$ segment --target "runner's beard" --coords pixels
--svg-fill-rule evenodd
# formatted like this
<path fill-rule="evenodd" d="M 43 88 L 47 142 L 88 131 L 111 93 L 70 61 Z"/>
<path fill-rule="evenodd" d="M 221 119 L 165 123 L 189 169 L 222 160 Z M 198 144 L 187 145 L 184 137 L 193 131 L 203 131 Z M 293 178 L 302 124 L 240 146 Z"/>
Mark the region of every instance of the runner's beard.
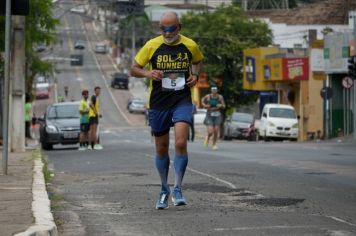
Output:
<path fill-rule="evenodd" d="M 164 41 L 168 44 L 171 44 L 176 42 L 179 38 L 179 34 L 176 35 L 172 37 L 164 37 Z"/>

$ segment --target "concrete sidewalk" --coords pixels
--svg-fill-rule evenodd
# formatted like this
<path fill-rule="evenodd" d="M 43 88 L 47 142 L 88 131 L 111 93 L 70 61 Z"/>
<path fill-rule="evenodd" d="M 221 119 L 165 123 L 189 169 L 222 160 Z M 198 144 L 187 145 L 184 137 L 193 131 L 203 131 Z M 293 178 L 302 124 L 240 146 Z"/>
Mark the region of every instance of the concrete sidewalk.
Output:
<path fill-rule="evenodd" d="M 45 186 L 44 176 L 42 171 L 43 165 L 39 151 L 31 148 L 22 153 L 9 153 L 8 160 L 7 176 L 0 172 L 0 231 L 2 236 L 15 235 L 21 236 L 50 235 L 58 235 L 56 226 L 54 222 L 52 214 L 50 210 L 50 203 Z M 2 150 L 0 147 L 0 156 L 2 161 Z"/>

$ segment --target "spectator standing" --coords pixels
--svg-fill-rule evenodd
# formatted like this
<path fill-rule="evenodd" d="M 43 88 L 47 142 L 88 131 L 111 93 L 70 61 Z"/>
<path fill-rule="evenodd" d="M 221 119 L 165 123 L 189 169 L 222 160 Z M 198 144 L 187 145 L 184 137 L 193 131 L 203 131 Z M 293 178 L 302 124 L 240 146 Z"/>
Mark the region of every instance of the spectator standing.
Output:
<path fill-rule="evenodd" d="M 89 127 L 91 145 L 89 145 L 88 149 L 101 150 L 104 148 L 98 143 L 98 133 L 97 135 L 98 130 L 99 120 L 102 116 L 100 113 L 100 106 L 99 97 L 101 90 L 102 89 L 98 86 L 97 85 L 94 89 L 94 93 L 91 98 L 89 104 L 90 104 L 89 117 L 89 121 L 90 129 Z"/>
<path fill-rule="evenodd" d="M 25 98 L 25 105 L 24 109 L 25 113 L 24 112 L 25 126 L 25 138 L 28 139 L 32 139 L 31 135 L 31 131 L 32 113 L 32 104 L 30 95 L 26 93 Z"/>
<path fill-rule="evenodd" d="M 78 150 L 85 150 L 88 148 L 89 144 L 89 112 L 90 108 L 88 99 L 89 95 L 89 94 L 88 90 L 83 90 L 82 93 L 82 98 L 80 102 L 79 108 L 80 118 L 80 145 Z"/>
<path fill-rule="evenodd" d="M 196 83 L 201 69 L 203 56 L 197 44 L 191 39 L 180 34 L 181 26 L 177 13 L 173 12 L 166 12 L 161 17 L 159 25 L 162 34 L 150 40 L 139 51 L 131 68 L 131 75 L 138 77 L 146 77 L 150 80 L 149 122 L 153 134 L 155 138 L 155 145 L 156 149 L 155 162 L 161 181 L 161 190 L 156 205 L 156 209 L 164 209 L 168 207 L 168 199 L 171 193 L 173 202 L 175 206 L 187 205 L 182 193 L 182 182 L 188 162 L 187 142 L 189 127 L 192 121 L 192 112 L 191 89 Z M 175 172 L 175 181 L 173 190 L 171 191 L 168 184 L 168 174 L 170 162 L 169 153 L 169 130 L 174 126 L 175 133 L 175 155 L 173 164 Z M 174 80 L 170 79 L 174 73 Z M 144 67 L 148 64 L 149 68 Z"/>

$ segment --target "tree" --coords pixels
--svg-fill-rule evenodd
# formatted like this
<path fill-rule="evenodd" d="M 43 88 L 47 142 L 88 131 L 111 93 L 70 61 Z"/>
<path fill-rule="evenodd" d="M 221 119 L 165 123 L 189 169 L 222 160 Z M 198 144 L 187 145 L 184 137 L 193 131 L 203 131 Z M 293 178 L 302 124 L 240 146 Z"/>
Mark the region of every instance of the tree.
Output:
<path fill-rule="evenodd" d="M 34 49 L 35 46 L 41 44 L 45 44 L 49 46 L 54 43 L 56 38 L 55 31 L 56 27 L 60 22 L 52 17 L 52 9 L 53 5 L 52 0 L 30 0 L 30 12 L 28 16 L 26 16 L 25 37 L 26 47 L 26 71 L 28 72 L 26 76 L 26 89 L 29 90 L 32 86 L 32 81 L 36 74 L 40 73 L 45 74 L 51 72 L 54 66 L 47 62 L 42 61 L 37 54 Z M 5 18 L 2 15 L 0 18 L 0 47 L 1 51 L 4 51 Z M 3 71 L 3 66 L 4 66 L 3 62 L 0 62 L 0 71 Z M 0 77 L 4 77 L 2 73 Z"/>
<path fill-rule="evenodd" d="M 230 6 L 226 7 L 222 6 L 211 12 L 196 13 L 191 12 L 183 16 L 181 20 L 183 25 L 182 32 L 195 40 L 199 44 L 204 55 L 204 70 L 207 74 L 211 85 L 216 84 L 219 78 L 223 81 L 219 92 L 224 96 L 228 108 L 234 108 L 239 105 L 246 104 L 257 98 L 244 95 L 242 89 L 242 76 L 243 54 L 243 49 L 267 46 L 272 43 L 272 33 L 267 24 L 255 19 L 250 19 L 245 16 L 238 6 Z"/>

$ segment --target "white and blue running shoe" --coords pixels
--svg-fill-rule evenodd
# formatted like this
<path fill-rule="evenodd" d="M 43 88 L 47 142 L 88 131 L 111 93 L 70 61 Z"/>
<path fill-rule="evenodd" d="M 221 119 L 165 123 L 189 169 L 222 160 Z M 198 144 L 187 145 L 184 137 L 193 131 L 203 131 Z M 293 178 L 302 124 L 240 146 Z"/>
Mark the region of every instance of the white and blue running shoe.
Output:
<path fill-rule="evenodd" d="M 159 210 L 165 209 L 169 207 L 168 206 L 169 193 L 161 192 L 159 198 L 156 203 L 156 209 Z"/>
<path fill-rule="evenodd" d="M 172 200 L 175 206 L 179 206 L 186 205 L 186 201 L 184 197 L 183 196 L 181 189 L 175 188 L 172 193 Z"/>

